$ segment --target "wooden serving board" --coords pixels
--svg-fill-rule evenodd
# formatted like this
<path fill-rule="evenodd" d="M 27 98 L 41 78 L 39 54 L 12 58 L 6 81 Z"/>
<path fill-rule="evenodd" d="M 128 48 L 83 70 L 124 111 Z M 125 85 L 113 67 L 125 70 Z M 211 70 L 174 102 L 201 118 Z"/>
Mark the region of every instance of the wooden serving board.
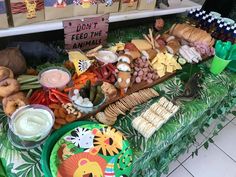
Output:
<path fill-rule="evenodd" d="M 138 83 L 133 84 L 132 87 L 129 88 L 126 95 L 124 96 L 123 97 L 124 97 L 138 91 L 143 89 L 150 88 L 155 85 L 167 80 L 172 77 L 176 75 L 176 72 L 172 72 L 174 73 L 168 73 L 164 76 L 154 81 L 153 83 L 149 84 L 145 81 L 142 82 L 137 84 Z M 91 116 L 97 115 L 95 114 L 103 110 L 109 105 L 121 99 L 122 97 L 119 92 L 118 91 L 118 95 L 114 98 L 107 101 L 96 111 L 88 114 L 83 114 L 81 118 L 79 119 L 85 119 Z"/>

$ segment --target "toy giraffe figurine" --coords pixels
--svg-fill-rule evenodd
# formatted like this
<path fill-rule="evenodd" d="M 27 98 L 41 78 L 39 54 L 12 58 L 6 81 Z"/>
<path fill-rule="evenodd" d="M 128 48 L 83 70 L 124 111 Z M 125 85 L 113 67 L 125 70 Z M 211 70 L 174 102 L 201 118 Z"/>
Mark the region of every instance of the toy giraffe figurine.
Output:
<path fill-rule="evenodd" d="M 37 17 L 36 16 L 36 8 L 37 4 L 35 0 L 33 3 L 28 0 L 24 0 L 25 4 L 26 4 L 27 12 L 27 18 L 30 19 Z"/>

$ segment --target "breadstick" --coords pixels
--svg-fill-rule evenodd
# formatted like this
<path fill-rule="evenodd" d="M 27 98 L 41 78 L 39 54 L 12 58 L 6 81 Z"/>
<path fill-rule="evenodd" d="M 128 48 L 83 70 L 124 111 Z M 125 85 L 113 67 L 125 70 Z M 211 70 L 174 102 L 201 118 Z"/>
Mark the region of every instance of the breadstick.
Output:
<path fill-rule="evenodd" d="M 149 38 L 148 38 L 146 34 L 143 34 L 143 36 L 152 46 L 152 43 Z"/>
<path fill-rule="evenodd" d="M 95 53 L 96 52 L 101 49 L 102 49 L 102 47 L 104 46 L 100 45 L 95 48 L 88 51 L 87 54 Z"/>
<path fill-rule="evenodd" d="M 153 33 L 151 29 L 149 27 L 149 33 L 151 40 L 151 42 L 153 49 L 155 48 L 153 36 Z"/>

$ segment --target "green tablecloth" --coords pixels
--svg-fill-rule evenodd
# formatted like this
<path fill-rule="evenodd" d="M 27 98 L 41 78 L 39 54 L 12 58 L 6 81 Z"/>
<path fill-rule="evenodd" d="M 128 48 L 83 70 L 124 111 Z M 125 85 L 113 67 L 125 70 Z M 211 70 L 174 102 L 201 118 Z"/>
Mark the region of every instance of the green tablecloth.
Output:
<path fill-rule="evenodd" d="M 204 126 L 209 126 L 211 120 L 217 118 L 229 110 L 236 102 L 236 74 L 226 71 L 219 76 L 215 76 L 209 73 L 209 62 L 199 65 L 204 77 L 200 98 L 196 99 L 192 101 L 183 103 L 179 112 L 161 128 L 147 141 L 136 131 L 132 128 L 131 123 L 132 119 L 138 115 L 150 105 L 158 99 L 154 99 L 145 104 L 138 106 L 124 117 L 120 117 L 115 125 L 115 127 L 124 133 L 127 137 L 131 145 L 134 152 L 133 176 L 158 176 L 167 169 L 168 165 L 172 160 L 177 158 L 179 154 L 183 153 L 194 140 L 194 136 L 199 132 L 203 131 Z M 0 157 L 6 173 L 10 177 L 39 177 L 43 176 L 40 166 L 40 155 L 42 151 L 41 147 L 29 151 L 19 150 L 12 146 L 7 137 L 7 124 L 6 118 L 1 112 L 0 137 Z M 171 100 L 173 97 L 181 94 L 183 90 L 183 84 L 181 80 L 186 73 L 182 73 L 160 84 L 153 87 L 155 89 L 164 96 Z"/>

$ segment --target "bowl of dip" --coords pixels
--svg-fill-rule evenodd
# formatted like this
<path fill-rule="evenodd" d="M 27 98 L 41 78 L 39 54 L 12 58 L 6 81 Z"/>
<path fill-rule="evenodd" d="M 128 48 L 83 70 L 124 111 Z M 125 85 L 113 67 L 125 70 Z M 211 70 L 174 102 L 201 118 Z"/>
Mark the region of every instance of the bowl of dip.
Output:
<path fill-rule="evenodd" d="M 63 89 L 71 80 L 71 74 L 66 68 L 60 67 L 49 67 L 43 70 L 39 73 L 39 81 L 42 86 L 46 88 L 54 88 Z"/>
<path fill-rule="evenodd" d="M 34 104 L 33 105 L 29 105 L 22 107 L 18 109 L 14 112 L 9 120 L 9 127 L 13 134 L 17 136 L 23 141 L 29 141 L 38 142 L 44 139 L 45 138 L 49 135 L 54 124 L 55 118 L 53 112 L 47 107 L 42 105 Z"/>

